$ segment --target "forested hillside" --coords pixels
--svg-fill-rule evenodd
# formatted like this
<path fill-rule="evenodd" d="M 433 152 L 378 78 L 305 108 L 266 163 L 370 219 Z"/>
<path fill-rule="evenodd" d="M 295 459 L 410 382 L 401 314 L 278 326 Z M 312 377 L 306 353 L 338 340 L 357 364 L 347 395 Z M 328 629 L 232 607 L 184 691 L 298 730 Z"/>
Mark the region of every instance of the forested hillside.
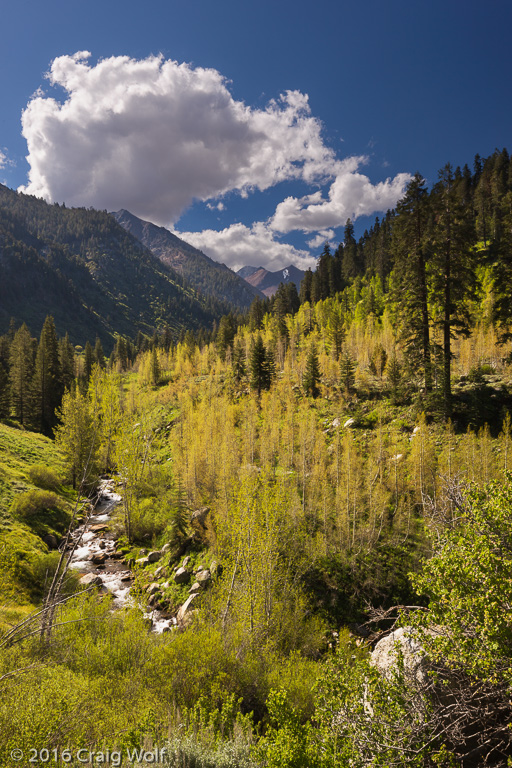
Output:
<path fill-rule="evenodd" d="M 0 468 L 2 635 L 0 642 L 0 735 L 6 750 L 85 748 L 91 752 L 168 749 L 170 765 L 191 768 L 336 768 L 340 766 L 506 766 L 512 757 L 510 686 L 512 682 L 511 584 L 512 426 L 511 301 L 507 286 L 512 255 L 512 165 L 505 150 L 462 170 L 445 167 L 431 188 L 416 174 L 399 205 L 357 242 L 350 221 L 334 254 L 326 245 L 314 273 L 307 273 L 300 289 L 283 284 L 271 300 L 255 300 L 245 318 L 226 313 L 210 336 L 190 331 L 177 340 L 165 328 L 132 341 L 120 335 L 109 358 L 98 344 L 76 351 L 47 318 L 39 341 L 16 323 L 1 340 L 3 442 L 18 440 L 20 459 L 4 451 Z M 67 569 L 67 522 L 104 542 L 84 582 L 81 570 Z M 121 499 L 109 518 L 86 528 L 100 476 L 111 478 Z M 122 563 L 132 599 L 113 597 L 112 570 Z M 21 381 L 30 393 L 30 424 L 19 411 Z M 53 435 L 53 440 L 29 432 L 24 425 Z M 53 450 L 41 467 L 45 441 Z"/>
<path fill-rule="evenodd" d="M 177 334 L 182 327 L 195 329 L 209 325 L 226 310 L 227 305 L 212 298 L 199 297 L 177 272 L 163 264 L 120 226 L 105 212 L 82 209 L 69 209 L 12 191 L 0 185 L 0 327 L 5 333 L 12 317 L 19 324 L 26 323 L 33 333 L 40 333 L 46 315 L 52 314 L 60 334 L 68 333 L 73 343 L 84 345 L 86 340 L 98 336 L 106 347 L 112 348 L 115 333 L 132 337 L 139 331 L 151 334 L 155 327 L 167 325 Z"/>
<path fill-rule="evenodd" d="M 200 293 L 222 300 L 238 309 L 247 309 L 256 296 L 261 296 L 259 290 L 255 290 L 233 272 L 225 265 L 213 261 L 203 253 L 174 235 L 167 229 L 142 220 L 125 210 L 121 210 L 112 214 L 117 221 L 162 261 L 177 272 Z"/>

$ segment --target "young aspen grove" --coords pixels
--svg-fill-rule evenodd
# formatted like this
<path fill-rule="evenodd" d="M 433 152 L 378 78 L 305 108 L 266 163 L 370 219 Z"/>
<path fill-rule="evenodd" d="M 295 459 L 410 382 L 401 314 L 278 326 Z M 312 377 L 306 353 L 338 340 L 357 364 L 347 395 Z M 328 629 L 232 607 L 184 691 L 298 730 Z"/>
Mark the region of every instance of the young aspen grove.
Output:
<path fill-rule="evenodd" d="M 71 331 L 49 314 L 39 325 L 14 321 L 0 340 L 0 497 L 0 624 L 0 745 L 2 766 L 12 750 L 61 750 L 73 743 L 93 751 L 166 748 L 170 766 L 212 768 L 324 768 L 378 766 L 506 766 L 512 761 L 510 582 L 512 475 L 512 304 L 507 288 L 512 252 L 512 163 L 505 149 L 469 168 L 444 167 L 431 190 L 418 172 L 400 202 L 358 240 L 350 218 L 339 246 L 324 245 L 315 271 L 306 272 L 301 285 L 284 284 L 268 299 L 257 298 L 245 314 L 228 308 L 214 327 L 169 323 L 73 345 Z M 72 559 L 92 539 L 100 543 L 83 570 Z"/>

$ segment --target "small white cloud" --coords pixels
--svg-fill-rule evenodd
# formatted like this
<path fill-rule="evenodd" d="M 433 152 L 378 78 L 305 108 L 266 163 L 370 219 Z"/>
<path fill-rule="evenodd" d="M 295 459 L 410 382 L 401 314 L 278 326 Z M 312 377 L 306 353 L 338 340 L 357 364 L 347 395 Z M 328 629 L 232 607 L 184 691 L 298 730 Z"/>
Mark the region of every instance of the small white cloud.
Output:
<path fill-rule="evenodd" d="M 354 220 L 360 216 L 385 211 L 394 207 L 404 192 L 406 185 L 411 178 L 410 174 L 402 173 L 377 184 L 372 184 L 368 177 L 356 172 L 359 166 L 367 161 L 365 157 L 353 157 L 336 163 L 336 177 L 329 190 L 327 200 L 319 193 L 302 198 L 288 197 L 278 205 L 270 224 L 273 229 L 282 233 L 298 230 L 313 232 L 327 228 L 343 226 L 348 218 Z"/>
<path fill-rule="evenodd" d="M 326 241 L 329 242 L 334 238 L 335 234 L 334 230 L 322 230 L 312 239 L 307 241 L 307 245 L 312 249 L 316 249 L 324 245 Z"/>
<path fill-rule="evenodd" d="M 174 232 L 180 237 L 201 250 L 212 259 L 226 264 L 235 271 L 245 265 L 263 266 L 270 271 L 276 271 L 288 266 L 292 263 L 302 269 L 314 268 L 316 261 L 307 251 L 298 249 L 288 243 L 280 242 L 276 239 L 275 235 L 264 222 L 256 222 L 250 227 L 240 223 L 236 223 L 220 231 L 210 230 L 199 232 Z"/>
<path fill-rule="evenodd" d="M 0 149 L 0 169 L 8 168 L 11 167 L 15 167 L 16 165 L 15 161 L 9 158 L 7 149 L 4 147 Z"/>

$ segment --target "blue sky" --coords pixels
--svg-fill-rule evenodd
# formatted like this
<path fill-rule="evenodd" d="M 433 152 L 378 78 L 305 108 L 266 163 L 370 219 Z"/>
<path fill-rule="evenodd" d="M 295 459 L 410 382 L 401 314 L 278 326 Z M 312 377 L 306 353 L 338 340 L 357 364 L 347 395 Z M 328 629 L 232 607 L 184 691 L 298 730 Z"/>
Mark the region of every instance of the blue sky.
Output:
<path fill-rule="evenodd" d="M 475 153 L 485 156 L 505 146 L 512 151 L 512 122 L 510 34 L 512 15 L 511 0 L 403 2 L 399 0 L 347 2 L 196 0 L 147 0 L 144 4 L 130 0 L 9 1 L 3 4 L 0 31 L 0 182 L 67 204 L 114 209 L 122 207 L 172 229 L 213 257 L 235 268 L 248 263 L 277 269 L 292 261 L 303 267 L 313 264 L 326 238 L 334 244 L 342 238 L 346 217 L 354 217 L 357 235 L 399 198 L 408 176 L 418 170 L 432 183 L 443 164 L 472 164 Z"/>

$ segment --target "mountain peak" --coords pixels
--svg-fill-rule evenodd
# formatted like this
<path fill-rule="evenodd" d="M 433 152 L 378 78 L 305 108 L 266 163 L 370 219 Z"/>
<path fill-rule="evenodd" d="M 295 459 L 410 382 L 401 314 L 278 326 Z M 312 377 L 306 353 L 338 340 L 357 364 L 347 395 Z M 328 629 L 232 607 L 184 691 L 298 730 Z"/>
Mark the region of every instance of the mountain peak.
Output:
<path fill-rule="evenodd" d="M 246 266 L 238 270 L 237 274 L 242 277 L 251 285 L 256 288 L 268 297 L 272 296 L 277 290 L 280 283 L 289 283 L 293 282 L 299 290 L 305 272 L 292 264 L 288 266 L 278 271 L 272 272 L 263 267 L 258 267 Z"/>

